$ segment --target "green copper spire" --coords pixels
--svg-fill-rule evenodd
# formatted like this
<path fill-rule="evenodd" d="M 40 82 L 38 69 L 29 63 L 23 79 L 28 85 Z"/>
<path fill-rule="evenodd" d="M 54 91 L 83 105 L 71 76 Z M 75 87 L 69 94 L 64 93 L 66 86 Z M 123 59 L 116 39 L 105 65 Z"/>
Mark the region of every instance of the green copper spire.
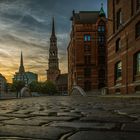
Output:
<path fill-rule="evenodd" d="M 105 17 L 106 16 L 103 8 L 103 3 L 101 3 L 101 7 L 99 15 L 101 17 Z"/>

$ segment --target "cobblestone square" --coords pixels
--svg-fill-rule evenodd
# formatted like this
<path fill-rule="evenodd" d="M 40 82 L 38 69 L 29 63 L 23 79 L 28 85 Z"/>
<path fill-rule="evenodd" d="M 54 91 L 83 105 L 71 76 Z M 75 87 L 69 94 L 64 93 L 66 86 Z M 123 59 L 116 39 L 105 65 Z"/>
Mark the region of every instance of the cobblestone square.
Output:
<path fill-rule="evenodd" d="M 26 139 L 45 140 L 133 140 L 140 140 L 140 98 L 111 97 L 93 96 L 89 97 L 75 96 L 48 96 L 46 97 L 41 97 L 27 98 L 7 100 L 0 100 L 0 139 L 5 140 L 21 140 Z"/>

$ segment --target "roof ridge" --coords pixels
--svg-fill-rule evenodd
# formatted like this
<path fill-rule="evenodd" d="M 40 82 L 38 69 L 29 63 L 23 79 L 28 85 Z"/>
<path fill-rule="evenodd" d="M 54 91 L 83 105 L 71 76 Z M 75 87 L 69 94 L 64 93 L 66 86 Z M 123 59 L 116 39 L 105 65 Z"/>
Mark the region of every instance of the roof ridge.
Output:
<path fill-rule="evenodd" d="M 79 13 L 94 13 L 92 12 L 96 13 L 99 13 L 101 11 L 79 11 Z"/>

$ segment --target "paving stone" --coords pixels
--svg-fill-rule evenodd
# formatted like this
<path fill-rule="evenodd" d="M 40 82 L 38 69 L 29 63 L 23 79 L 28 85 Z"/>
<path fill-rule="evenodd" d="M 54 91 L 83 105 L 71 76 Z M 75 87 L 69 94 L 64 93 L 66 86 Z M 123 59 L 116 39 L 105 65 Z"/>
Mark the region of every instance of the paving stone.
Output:
<path fill-rule="evenodd" d="M 97 97 L 84 97 L 78 96 L 74 97 L 68 96 L 69 97 L 53 96 L 46 96 L 48 97 L 29 98 L 10 100 L 0 101 L 0 139 L 6 139 L 8 140 L 13 139 L 17 140 L 24 139 L 46 139 L 50 140 L 54 139 L 56 140 L 60 139 L 63 140 L 63 136 L 70 136 L 69 139 L 75 138 L 77 140 L 81 140 L 88 135 L 89 140 L 94 138 L 99 135 L 100 136 L 104 136 L 104 132 L 107 138 L 113 140 L 120 140 L 128 138 L 127 136 L 128 132 L 131 134 L 129 138 L 134 134 L 138 135 L 140 129 L 139 125 L 140 121 L 140 113 L 139 109 L 140 105 L 140 98 L 132 100 L 128 98 L 123 99 L 117 98 L 109 98 L 103 97 L 105 98 Z M 119 130 L 123 132 L 112 132 L 115 131 L 119 131 Z M 111 138 L 107 135 L 111 134 Z M 72 133 L 78 132 L 75 134 Z M 102 138 L 98 140 L 102 140 Z M 72 136 L 69 135 L 73 134 Z"/>
<path fill-rule="evenodd" d="M 38 116 L 48 116 L 49 114 L 49 112 L 39 111 L 35 111 L 31 113 L 31 115 Z"/>
<path fill-rule="evenodd" d="M 7 120 L 9 120 L 13 118 L 14 117 L 10 117 L 0 116 L 0 121 Z"/>
<path fill-rule="evenodd" d="M 99 130 L 100 129 L 105 129 L 110 130 L 114 128 L 115 128 L 116 125 L 113 123 L 86 123 L 82 122 L 84 123 L 78 122 L 54 122 L 50 124 L 50 126 L 61 127 L 67 127 L 79 129 L 95 129 Z"/>
<path fill-rule="evenodd" d="M 121 130 L 126 131 L 139 132 L 140 132 L 140 123 L 125 123 L 127 124 L 123 124 Z"/>
<path fill-rule="evenodd" d="M 58 140 L 59 139 L 61 135 L 69 132 L 73 130 L 70 129 L 67 129 L 51 127 L 40 127 L 32 126 L 34 127 L 28 126 L 19 126 L 14 125 L 14 127 L 11 125 L 7 125 L 5 126 L 1 126 L 0 129 L 0 136 L 19 137 L 28 138 L 37 139 L 35 138 L 40 139 L 56 140 Z"/>
<path fill-rule="evenodd" d="M 32 140 L 32 138 L 25 138 L 13 137 L 0 137 L 0 140 Z M 34 139 L 37 140 L 43 140 L 41 139 Z"/>
<path fill-rule="evenodd" d="M 20 125 L 24 126 L 22 125 L 27 126 L 38 126 L 46 124 L 50 122 L 50 121 L 41 120 L 37 118 L 35 119 L 21 119 L 17 118 L 15 119 L 3 121 L 3 124 L 14 125 Z"/>
<path fill-rule="evenodd" d="M 8 113 L 14 111 L 12 110 L 0 110 L 0 115 Z"/>
<path fill-rule="evenodd" d="M 48 121 L 70 121 L 76 118 L 77 117 L 66 116 L 56 117 L 58 116 L 54 117 L 56 116 L 35 116 L 37 117 L 32 117 L 29 119 L 36 119 Z"/>
<path fill-rule="evenodd" d="M 83 115 L 79 113 L 66 112 L 59 112 L 58 111 L 57 116 L 67 116 L 80 117 Z"/>
<path fill-rule="evenodd" d="M 122 123 L 127 122 L 131 122 L 135 120 L 135 118 L 125 117 L 117 116 L 113 115 L 115 116 L 111 115 L 113 116 L 107 116 L 109 117 L 103 116 L 91 116 L 83 117 L 79 120 L 81 121 L 88 122 L 108 122 L 119 123 L 117 122 Z"/>
<path fill-rule="evenodd" d="M 128 133 L 124 132 L 125 133 L 121 132 L 111 132 L 99 131 L 101 132 L 97 131 L 82 131 L 78 132 L 75 134 L 69 137 L 67 140 L 140 140 L 140 134 L 138 133 L 130 133 L 126 132 Z"/>
<path fill-rule="evenodd" d="M 126 108 L 118 110 L 118 113 L 131 114 L 140 114 L 140 106 L 136 106 L 134 107 L 129 108 L 131 107 L 127 108 Z"/>
<path fill-rule="evenodd" d="M 33 110 L 27 110 L 29 109 L 25 110 L 27 109 L 23 110 L 19 110 L 13 113 L 18 114 L 29 114 L 33 112 Z"/>
<path fill-rule="evenodd" d="M 30 117 L 30 115 L 20 114 L 8 113 L 10 114 L 4 114 L 0 116 L 4 116 L 9 117 L 22 118 L 26 118 Z"/>

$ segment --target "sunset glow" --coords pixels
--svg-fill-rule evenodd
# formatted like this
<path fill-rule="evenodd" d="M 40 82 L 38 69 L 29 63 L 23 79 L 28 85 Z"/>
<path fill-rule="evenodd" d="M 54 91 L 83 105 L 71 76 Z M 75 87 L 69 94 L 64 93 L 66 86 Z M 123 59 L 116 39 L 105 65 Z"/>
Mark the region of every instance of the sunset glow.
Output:
<path fill-rule="evenodd" d="M 98 8 L 103 1 L 106 10 L 106 0 L 98 0 L 96 5 L 90 4 L 97 0 L 88 0 L 84 1 L 80 4 L 81 0 L 70 0 L 72 1 L 64 0 L 1 0 L 0 3 L 0 73 L 5 76 L 8 82 L 12 82 L 13 74 L 18 71 L 20 59 L 20 52 L 23 51 L 24 65 L 26 71 L 30 71 L 39 74 L 39 80 L 42 81 L 46 80 L 46 71 L 48 68 L 48 57 L 49 41 L 51 33 L 51 20 L 53 15 L 55 18 L 56 31 L 58 47 L 59 51 L 58 50 L 59 56 L 59 65 L 62 73 L 67 73 L 67 48 L 69 40 L 70 29 L 71 25 L 70 17 L 73 9 L 78 10 L 99 10 Z"/>

